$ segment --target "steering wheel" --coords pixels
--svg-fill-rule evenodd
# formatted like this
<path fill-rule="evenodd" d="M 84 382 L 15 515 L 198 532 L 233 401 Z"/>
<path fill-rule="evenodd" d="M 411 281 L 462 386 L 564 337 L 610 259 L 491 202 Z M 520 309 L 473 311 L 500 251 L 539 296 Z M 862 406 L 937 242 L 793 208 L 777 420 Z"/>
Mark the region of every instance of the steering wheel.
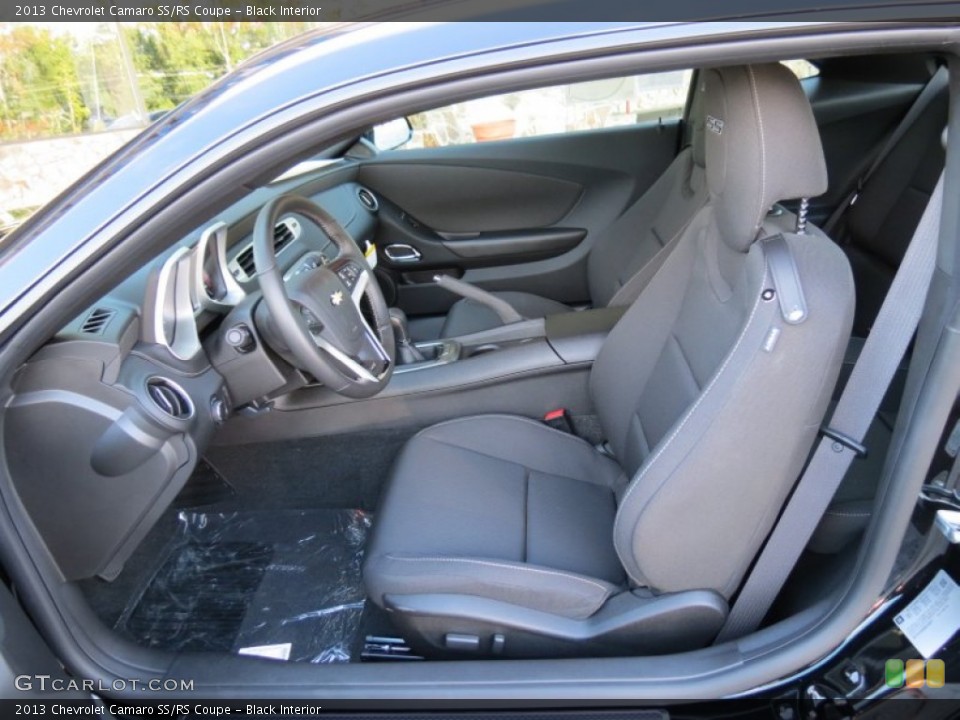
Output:
<path fill-rule="evenodd" d="M 334 392 L 352 398 L 369 398 L 385 387 L 394 369 L 396 348 L 387 304 L 363 254 L 346 230 L 327 212 L 301 195 L 282 195 L 268 202 L 258 214 L 253 235 L 253 254 L 260 287 L 270 316 L 270 323 L 298 367 L 308 372 Z M 329 263 L 303 263 L 285 281 L 274 250 L 274 228 L 281 217 L 293 213 L 313 223 L 337 246 L 339 256 Z"/>

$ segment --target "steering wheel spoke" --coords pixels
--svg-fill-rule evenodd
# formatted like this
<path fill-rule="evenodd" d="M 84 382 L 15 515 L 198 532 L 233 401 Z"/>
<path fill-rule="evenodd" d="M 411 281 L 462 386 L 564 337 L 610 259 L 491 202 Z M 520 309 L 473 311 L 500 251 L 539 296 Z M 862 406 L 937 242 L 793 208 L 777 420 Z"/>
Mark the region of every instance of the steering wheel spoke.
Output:
<path fill-rule="evenodd" d="M 370 273 L 365 269 L 361 269 L 359 277 L 354 287 L 351 291 L 351 298 L 357 308 L 362 314 L 361 302 L 370 283 Z"/>
<path fill-rule="evenodd" d="M 345 257 L 334 262 L 331 267 L 343 284 L 355 306 L 360 309 L 360 303 L 370 285 L 371 277 L 369 270 L 363 265 L 350 257 Z"/>
<path fill-rule="evenodd" d="M 339 349 L 334 345 L 323 338 L 322 334 L 313 336 L 315 344 L 321 349 L 330 355 L 338 362 L 349 370 L 357 380 L 369 383 L 378 383 L 379 377 L 357 360 Z"/>
<path fill-rule="evenodd" d="M 369 383 L 379 382 L 387 371 L 392 368 L 392 360 L 376 332 L 371 328 L 361 312 L 358 304 L 355 311 L 360 328 L 360 335 L 352 353 L 341 348 L 338 343 L 329 339 L 322 324 L 314 321 L 314 315 L 307 309 L 304 314 L 304 318 L 314 343 L 347 369 L 357 380 Z"/>
<path fill-rule="evenodd" d="M 254 232 L 254 257 L 265 302 L 282 341 L 295 364 L 335 391 L 349 397 L 369 397 L 383 388 L 392 374 L 396 349 L 386 304 L 359 247 L 331 215 L 301 196 L 287 195 L 270 201 L 261 211 Z M 285 280 L 277 263 L 272 243 L 272 229 L 283 216 L 291 213 L 313 223 L 331 239 L 338 249 L 339 255 L 334 261 L 291 276 Z"/>

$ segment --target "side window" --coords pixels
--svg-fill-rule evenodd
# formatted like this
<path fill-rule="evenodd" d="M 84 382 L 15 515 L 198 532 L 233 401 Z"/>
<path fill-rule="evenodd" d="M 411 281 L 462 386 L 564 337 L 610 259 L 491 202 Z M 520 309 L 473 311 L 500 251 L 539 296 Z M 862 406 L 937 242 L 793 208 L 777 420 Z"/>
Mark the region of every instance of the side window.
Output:
<path fill-rule="evenodd" d="M 593 130 L 633 124 L 646 121 L 681 117 L 687 97 L 691 74 L 688 70 L 607 79 L 521 91 L 482 98 L 422 112 L 410 117 L 414 135 L 402 148 L 424 148 Z"/>

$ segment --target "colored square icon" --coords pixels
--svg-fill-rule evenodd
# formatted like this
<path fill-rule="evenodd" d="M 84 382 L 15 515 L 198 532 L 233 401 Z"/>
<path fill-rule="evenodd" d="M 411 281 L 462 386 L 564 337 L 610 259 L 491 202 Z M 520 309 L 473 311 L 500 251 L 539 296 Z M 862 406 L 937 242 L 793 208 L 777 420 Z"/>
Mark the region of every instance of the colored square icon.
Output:
<path fill-rule="evenodd" d="M 915 659 L 906 660 L 906 686 L 909 688 L 921 688 L 924 686 L 925 664 L 923 660 Z"/>
<path fill-rule="evenodd" d="M 945 664 L 943 660 L 937 659 L 932 659 L 927 661 L 926 666 L 926 683 L 929 688 L 940 688 L 944 687 L 945 681 Z"/>
<path fill-rule="evenodd" d="M 904 672 L 904 664 L 902 660 L 898 659 L 887 659 L 885 666 L 885 682 L 887 687 L 896 688 L 902 687 L 905 681 Z"/>

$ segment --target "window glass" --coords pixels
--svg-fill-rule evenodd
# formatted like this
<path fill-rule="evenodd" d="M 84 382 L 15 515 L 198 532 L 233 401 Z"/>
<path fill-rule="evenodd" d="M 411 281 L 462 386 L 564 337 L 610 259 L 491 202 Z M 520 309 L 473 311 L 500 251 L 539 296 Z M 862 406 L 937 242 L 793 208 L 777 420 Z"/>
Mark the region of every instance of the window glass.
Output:
<path fill-rule="evenodd" d="M 692 73 L 688 70 L 598 80 L 508 93 L 455 104 L 419 113 L 410 117 L 414 135 L 404 148 L 434 147 L 600 129 L 633 124 L 652 120 L 682 117 Z"/>

